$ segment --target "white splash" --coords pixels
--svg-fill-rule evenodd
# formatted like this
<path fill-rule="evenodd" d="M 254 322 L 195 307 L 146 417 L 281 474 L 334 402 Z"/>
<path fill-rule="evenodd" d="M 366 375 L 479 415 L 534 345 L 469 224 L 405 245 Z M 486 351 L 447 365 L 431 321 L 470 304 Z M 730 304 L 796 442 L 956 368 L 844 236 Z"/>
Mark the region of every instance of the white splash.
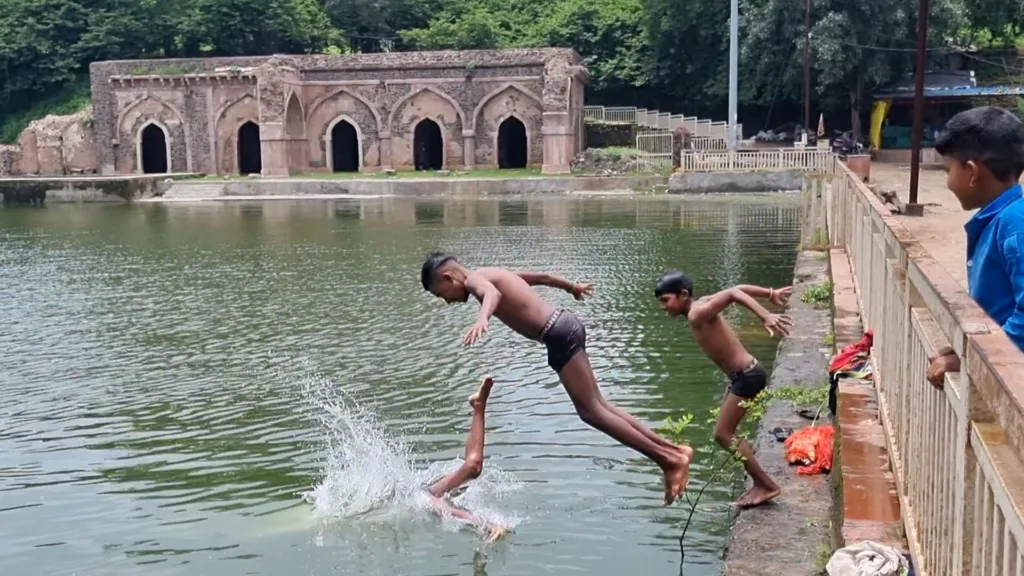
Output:
<path fill-rule="evenodd" d="M 305 391 L 313 406 L 314 417 L 321 425 L 325 453 L 321 482 L 302 496 L 313 505 L 315 514 L 326 523 L 346 519 L 371 517 L 376 521 L 408 514 L 428 514 L 430 509 L 424 488 L 431 482 L 459 468 L 460 460 L 417 466 L 414 457 L 404 442 L 388 433 L 376 414 L 348 398 L 327 378 L 316 377 L 306 380 Z M 493 507 L 499 500 L 523 486 L 513 476 L 490 465 L 485 465 L 483 474 L 450 500 L 453 504 L 471 512 L 485 522 L 512 529 L 523 520 Z M 458 530 L 466 524 L 456 519 L 447 517 L 441 522 L 447 529 Z"/>

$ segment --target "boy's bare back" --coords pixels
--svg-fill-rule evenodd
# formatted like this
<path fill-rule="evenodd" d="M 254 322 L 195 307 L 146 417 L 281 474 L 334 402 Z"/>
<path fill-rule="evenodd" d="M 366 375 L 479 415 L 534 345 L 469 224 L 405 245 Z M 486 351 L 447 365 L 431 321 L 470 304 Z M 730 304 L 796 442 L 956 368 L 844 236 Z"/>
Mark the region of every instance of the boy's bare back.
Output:
<path fill-rule="evenodd" d="M 505 324 L 518 333 L 529 339 L 538 340 L 545 325 L 555 310 L 553 306 L 539 296 L 535 290 L 518 274 L 502 268 L 490 267 L 474 269 L 468 273 L 467 284 L 472 285 L 474 277 L 482 278 L 494 286 L 501 294 L 501 301 L 493 314 Z"/>

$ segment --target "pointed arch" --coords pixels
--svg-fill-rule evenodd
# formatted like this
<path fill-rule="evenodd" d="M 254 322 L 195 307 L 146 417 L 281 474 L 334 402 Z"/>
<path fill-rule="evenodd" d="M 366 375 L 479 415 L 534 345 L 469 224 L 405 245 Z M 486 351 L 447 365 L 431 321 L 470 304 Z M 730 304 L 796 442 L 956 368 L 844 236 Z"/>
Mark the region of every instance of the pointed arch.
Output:
<path fill-rule="evenodd" d="M 218 125 L 229 110 L 237 105 L 241 105 L 246 103 L 249 101 L 257 102 L 255 97 L 252 95 L 247 93 L 234 100 L 224 104 L 218 110 L 215 116 L 215 123 Z M 258 118 L 253 120 L 258 123 Z"/>
<path fill-rule="evenodd" d="M 481 112 L 490 101 L 510 89 L 517 91 L 526 97 L 534 101 L 543 112 L 544 107 L 542 99 L 518 83 L 505 83 L 497 89 L 491 92 L 481 99 L 475 108 L 473 114 L 473 129 L 475 129 L 477 120 Z"/>
<path fill-rule="evenodd" d="M 171 147 L 172 139 L 171 132 L 165 124 L 157 119 L 153 118 L 146 121 L 140 126 L 135 135 L 136 169 L 139 173 L 146 173 L 144 160 L 147 151 L 144 145 L 144 136 L 148 128 L 155 128 L 160 130 L 163 134 L 164 162 L 165 171 L 161 172 L 155 171 L 150 173 L 173 173 Z"/>
<path fill-rule="evenodd" d="M 305 138 L 306 128 L 306 117 L 302 103 L 295 91 L 292 91 L 286 100 L 285 117 L 285 132 L 288 138 L 295 139 L 300 139 Z"/>
<path fill-rule="evenodd" d="M 339 88 L 316 100 L 306 113 L 305 118 L 308 123 L 322 105 L 339 95 L 345 94 L 360 102 L 366 106 L 373 116 L 376 124 L 376 129 L 379 134 L 382 130 L 381 117 L 376 107 L 369 102 L 366 98 L 348 88 Z"/>
<path fill-rule="evenodd" d="M 495 131 L 493 144 L 495 153 L 495 157 L 498 168 L 527 168 L 530 164 L 530 149 L 532 143 L 529 129 L 525 120 L 514 112 L 510 112 L 497 119 L 498 130 Z M 514 126 L 505 124 L 510 119 L 514 119 L 518 124 Z M 522 137 L 521 150 L 515 150 L 521 146 L 515 141 Z M 521 137 L 518 133 L 521 128 Z"/>
<path fill-rule="evenodd" d="M 118 114 L 116 127 L 119 131 L 123 129 L 123 123 L 127 115 L 144 103 L 148 101 L 156 103 L 170 111 L 176 121 L 180 124 L 184 124 L 180 112 L 174 106 L 162 99 L 148 92 L 133 101 Z M 166 126 L 163 128 L 166 130 Z"/>
<path fill-rule="evenodd" d="M 399 99 L 391 109 L 388 118 L 388 130 L 393 130 L 393 122 L 396 114 L 406 102 L 421 93 L 426 92 L 431 92 L 447 102 L 452 106 L 460 121 L 463 128 L 467 126 L 464 112 L 456 100 L 442 91 L 430 86 L 426 86 L 413 91 Z"/>
<path fill-rule="evenodd" d="M 338 158 L 336 158 L 337 144 L 334 139 L 334 129 L 342 123 L 346 123 L 353 128 L 356 138 L 356 147 L 354 151 L 357 158 L 357 171 L 362 172 L 364 163 L 363 152 L 363 134 L 358 122 L 347 115 L 342 114 L 337 117 L 328 124 L 324 135 L 326 159 L 328 169 L 332 172 L 339 171 L 337 166 Z"/>

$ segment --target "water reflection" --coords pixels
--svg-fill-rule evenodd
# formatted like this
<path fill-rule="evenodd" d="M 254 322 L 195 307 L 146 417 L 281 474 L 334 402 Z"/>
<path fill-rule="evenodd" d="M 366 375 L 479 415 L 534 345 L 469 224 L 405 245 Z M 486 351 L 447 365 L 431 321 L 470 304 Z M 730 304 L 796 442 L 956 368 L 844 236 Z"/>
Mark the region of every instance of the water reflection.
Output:
<path fill-rule="evenodd" d="M 663 317 L 650 294 L 654 281 L 666 268 L 686 269 L 702 293 L 739 281 L 781 285 L 790 279 L 799 220 L 795 199 L 775 196 L 719 199 L 635 198 L 426 199 L 386 198 L 321 201 L 127 206 L 59 206 L 0 209 L 0 321 L 6 330 L 0 362 L 0 574 L 187 574 L 204 573 L 499 574 L 626 573 L 642 564 L 651 574 L 674 571 L 685 507 L 660 508 L 660 477 L 650 464 L 579 422 L 538 348 L 496 325 L 482 347 L 464 350 L 459 341 L 476 308 L 441 307 L 419 287 L 418 268 L 425 251 L 443 247 L 471 263 L 546 270 L 597 282 L 600 296 L 582 305 L 551 291 L 546 296 L 577 311 L 587 323 L 593 365 L 607 397 L 649 422 L 683 412 L 704 413 L 719 402 L 723 381 L 680 324 Z M 320 525 L 298 496 L 321 478 L 321 434 L 304 390 L 311 379 L 326 378 L 375 412 L 394 434 L 405 439 L 423 466 L 460 455 L 468 423 L 464 400 L 484 371 L 499 380 L 488 413 L 488 464 L 510 471 L 526 486 L 500 504 L 527 519 L 507 542 L 486 549 L 470 534 L 445 531 L 432 518 L 413 516 Z M 689 532 L 689 574 L 717 574 L 733 485 L 711 485 Z M 749 314 L 731 313 L 751 350 L 768 364 L 775 347 Z M 696 463 L 695 482 L 708 477 L 710 462 Z"/>

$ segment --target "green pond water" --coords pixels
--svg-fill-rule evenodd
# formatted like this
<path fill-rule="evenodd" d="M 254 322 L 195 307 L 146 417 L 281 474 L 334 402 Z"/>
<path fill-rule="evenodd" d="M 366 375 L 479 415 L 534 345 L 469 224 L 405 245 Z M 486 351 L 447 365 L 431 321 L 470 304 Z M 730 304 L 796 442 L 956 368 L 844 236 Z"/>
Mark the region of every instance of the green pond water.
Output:
<path fill-rule="evenodd" d="M 721 401 L 725 380 L 700 353 L 683 323 L 665 318 L 652 296 L 653 282 L 667 268 L 691 273 L 699 294 L 740 282 L 779 286 L 790 282 L 798 237 L 798 200 L 785 195 L 714 199 L 575 197 L 488 200 L 371 198 L 334 201 L 13 207 L 0 210 L 0 573 L 4 575 L 215 575 L 678 574 L 678 538 L 689 506 L 661 507 L 661 479 L 655 466 L 580 422 L 546 362 L 543 349 L 495 322 L 483 344 L 466 350 L 460 340 L 476 315 L 477 305 L 445 306 L 422 291 L 418 272 L 425 252 L 442 247 L 472 264 L 549 271 L 597 283 L 597 295 L 586 303 L 542 287 L 544 296 L 577 312 L 587 325 L 589 354 L 605 396 L 651 424 L 687 412 L 698 414 L 690 431 L 698 446 L 709 446 L 706 414 Z M 515 524 L 515 533 L 495 545 L 484 545 L 477 534 L 432 517 L 417 507 L 414 488 L 461 457 L 470 414 L 466 399 L 486 372 L 497 379 L 488 409 L 485 474 L 462 501 L 482 514 Z M 708 487 L 687 537 L 687 576 L 718 574 L 737 482 L 722 479 Z M 734 310 L 729 316 L 754 354 L 770 367 L 776 347 L 752 315 Z M 715 461 L 703 455 L 694 463 L 692 488 L 708 480 Z"/>

